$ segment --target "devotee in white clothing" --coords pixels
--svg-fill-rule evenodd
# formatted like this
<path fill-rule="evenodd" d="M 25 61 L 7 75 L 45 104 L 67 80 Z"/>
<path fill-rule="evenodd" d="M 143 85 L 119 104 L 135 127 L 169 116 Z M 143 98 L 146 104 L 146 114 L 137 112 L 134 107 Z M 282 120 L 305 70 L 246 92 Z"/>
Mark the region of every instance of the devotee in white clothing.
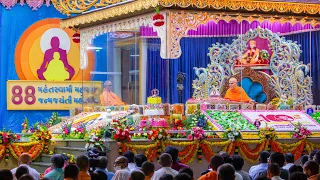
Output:
<path fill-rule="evenodd" d="M 24 166 L 28 168 L 30 176 L 31 175 L 36 180 L 40 180 L 40 174 L 34 169 L 30 167 L 31 161 L 32 163 L 30 155 L 26 153 L 24 153 L 20 155 L 18 162 L 19 167 L 22 166 Z M 12 174 L 15 174 L 18 167 L 16 168 L 15 168 L 11 170 Z M 15 179 L 15 176 L 14 177 Z"/>
<path fill-rule="evenodd" d="M 171 168 L 172 162 L 173 162 L 172 159 L 171 155 L 167 153 L 163 153 L 160 157 L 160 165 L 163 167 L 156 171 L 155 172 L 153 176 L 152 175 L 152 180 L 159 180 L 161 176 L 166 175 L 164 174 L 169 174 L 173 176 L 174 178 L 178 173 L 179 172 Z"/>
<path fill-rule="evenodd" d="M 119 157 L 115 160 L 114 165 L 115 174 L 112 179 L 113 180 L 129 180 L 130 176 L 130 172 L 131 173 L 128 167 L 128 159 L 126 157 L 122 156 Z"/>

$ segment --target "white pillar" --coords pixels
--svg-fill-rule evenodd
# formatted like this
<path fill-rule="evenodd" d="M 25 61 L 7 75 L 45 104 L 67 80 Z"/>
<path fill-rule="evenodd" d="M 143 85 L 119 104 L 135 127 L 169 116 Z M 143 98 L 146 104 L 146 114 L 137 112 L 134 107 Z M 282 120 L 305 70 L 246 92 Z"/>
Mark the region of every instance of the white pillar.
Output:
<path fill-rule="evenodd" d="M 147 104 L 146 103 L 147 94 L 146 90 L 147 74 L 147 52 L 148 48 L 147 39 L 144 39 L 142 38 L 139 45 L 139 59 L 140 63 L 139 72 L 139 85 L 140 97 L 139 101 L 141 105 Z"/>

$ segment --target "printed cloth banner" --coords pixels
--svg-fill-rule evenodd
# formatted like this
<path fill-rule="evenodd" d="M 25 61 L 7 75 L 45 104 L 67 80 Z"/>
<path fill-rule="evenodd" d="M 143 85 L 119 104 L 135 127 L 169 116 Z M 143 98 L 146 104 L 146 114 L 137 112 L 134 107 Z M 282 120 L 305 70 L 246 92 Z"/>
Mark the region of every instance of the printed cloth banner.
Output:
<path fill-rule="evenodd" d="M 102 82 L 94 81 L 79 82 L 75 81 L 60 82 L 54 81 L 30 81 L 17 80 L 13 81 L 7 81 L 7 94 L 8 110 L 68 110 L 71 108 L 75 108 L 83 106 L 81 105 L 90 106 L 95 106 L 100 104 L 99 97 L 102 91 Z"/>
<path fill-rule="evenodd" d="M 260 122 L 260 128 L 262 128 L 266 126 L 270 127 L 274 127 L 276 131 L 294 131 L 294 124 L 296 124 L 299 122 L 310 131 L 320 131 L 320 125 L 313 119 L 308 115 L 303 112 L 299 111 L 240 111 L 240 113 L 252 123 L 255 124 Z"/>

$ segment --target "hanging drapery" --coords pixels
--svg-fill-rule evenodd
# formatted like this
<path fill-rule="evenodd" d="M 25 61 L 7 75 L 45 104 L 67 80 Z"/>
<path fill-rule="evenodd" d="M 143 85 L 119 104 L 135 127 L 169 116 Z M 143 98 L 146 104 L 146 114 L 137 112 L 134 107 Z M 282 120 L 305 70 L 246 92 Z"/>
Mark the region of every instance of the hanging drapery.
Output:
<path fill-rule="evenodd" d="M 224 36 L 235 36 L 241 32 L 241 28 L 239 23 L 235 19 L 228 22 L 222 20 L 217 23 L 210 21 L 204 25 L 200 25 L 196 30 L 192 30 L 188 31 L 186 37 L 201 37 Z M 282 24 L 278 22 L 271 23 L 267 21 L 261 23 L 257 21 L 250 23 L 247 21 L 242 21 L 242 32 L 246 32 L 250 29 L 254 29 L 259 26 L 262 28 L 266 28 L 274 32 L 283 34 L 287 33 L 296 32 L 313 29 L 311 25 L 307 24 L 302 26 L 299 22 L 292 26 L 289 22 Z M 148 37 L 156 37 L 157 33 L 150 27 L 144 26 L 140 28 L 140 32 L 141 36 Z M 320 28 L 320 25 L 316 25 L 315 29 Z"/>

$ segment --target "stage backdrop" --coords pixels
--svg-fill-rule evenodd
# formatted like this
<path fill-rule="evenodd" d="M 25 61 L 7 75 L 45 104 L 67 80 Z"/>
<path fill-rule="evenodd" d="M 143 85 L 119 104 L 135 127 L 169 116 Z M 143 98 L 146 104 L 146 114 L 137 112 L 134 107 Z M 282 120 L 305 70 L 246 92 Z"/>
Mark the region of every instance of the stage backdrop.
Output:
<path fill-rule="evenodd" d="M 26 116 L 29 120 L 30 124 L 37 122 L 44 122 L 50 117 L 53 111 L 57 111 L 62 116 L 69 116 L 68 109 L 74 107 L 81 107 L 82 104 L 99 103 L 97 99 L 91 97 L 97 97 L 101 88 L 101 81 L 105 81 L 106 77 L 98 76 L 91 76 L 90 71 L 107 71 L 104 49 L 98 52 L 94 50 L 90 51 L 88 57 L 90 64 L 86 70 L 80 70 L 79 55 L 79 39 L 73 36 L 77 33 L 73 30 L 69 29 L 60 29 L 60 19 L 66 17 L 58 12 L 53 6 L 43 6 L 35 12 L 26 6 L 16 6 L 10 10 L 1 7 L 0 16 L 1 20 L 0 27 L 0 51 L 1 55 L 0 62 L 0 128 L 12 129 L 15 132 L 21 132 L 21 124 Z M 106 39 L 100 38 L 100 42 L 94 42 L 104 47 L 106 44 Z M 96 66 L 95 58 L 101 60 L 100 65 Z M 83 80 L 92 82 L 89 83 L 82 83 Z"/>
<path fill-rule="evenodd" d="M 176 88 L 177 83 L 176 80 L 178 72 L 186 73 L 186 79 L 184 83 L 185 90 L 183 92 L 183 102 L 185 102 L 192 97 L 193 91 L 192 86 L 192 82 L 196 77 L 193 67 L 206 67 L 210 60 L 210 59 L 207 55 L 208 49 L 214 43 L 218 42 L 222 44 L 226 43 L 231 44 L 233 39 L 237 37 L 205 37 L 201 38 L 182 38 L 181 41 L 182 54 L 179 59 L 165 60 L 160 58 L 159 49 L 148 49 L 148 64 L 147 77 L 149 77 L 147 81 L 147 92 L 150 92 L 154 88 L 160 89 L 160 96 L 170 103 L 178 103 L 178 92 Z M 308 32 L 283 36 L 288 40 L 297 41 L 298 44 L 301 44 L 301 49 L 303 52 L 300 59 L 304 64 L 311 63 L 311 76 L 313 80 L 313 84 L 312 88 L 315 104 L 320 104 L 320 98 L 319 94 L 320 88 L 320 31 L 315 31 L 310 33 Z M 160 39 L 148 39 L 148 43 L 151 44 L 159 43 Z M 167 68 L 169 62 L 169 74 L 163 70 L 163 67 Z M 167 82 L 169 79 L 169 87 Z M 166 92 L 168 88 L 170 92 Z M 310 56 L 310 50 L 311 52 L 311 59 Z"/>

